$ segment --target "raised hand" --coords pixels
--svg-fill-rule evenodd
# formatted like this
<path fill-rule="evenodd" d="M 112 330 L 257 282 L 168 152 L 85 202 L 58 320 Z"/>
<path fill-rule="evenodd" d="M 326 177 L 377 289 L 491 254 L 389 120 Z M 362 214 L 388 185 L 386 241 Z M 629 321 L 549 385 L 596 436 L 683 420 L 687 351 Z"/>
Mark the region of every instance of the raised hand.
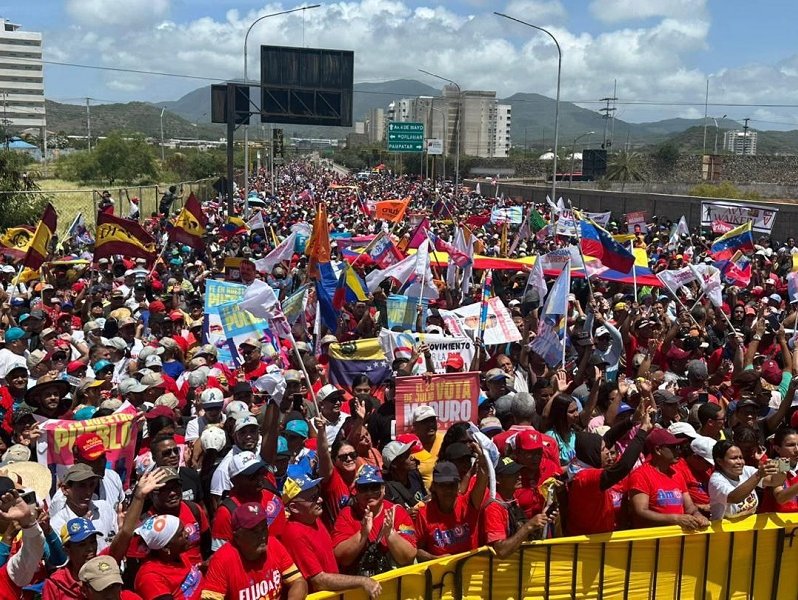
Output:
<path fill-rule="evenodd" d="M 0 499 L 0 516 L 8 521 L 17 521 L 22 529 L 26 529 L 36 524 L 36 517 L 35 510 L 22 499 L 18 491 L 14 490 L 4 493 Z"/>
<path fill-rule="evenodd" d="M 367 540 L 370 535 L 373 528 L 373 515 L 371 509 L 367 507 L 365 510 L 363 518 L 361 522 L 361 533 Z"/>

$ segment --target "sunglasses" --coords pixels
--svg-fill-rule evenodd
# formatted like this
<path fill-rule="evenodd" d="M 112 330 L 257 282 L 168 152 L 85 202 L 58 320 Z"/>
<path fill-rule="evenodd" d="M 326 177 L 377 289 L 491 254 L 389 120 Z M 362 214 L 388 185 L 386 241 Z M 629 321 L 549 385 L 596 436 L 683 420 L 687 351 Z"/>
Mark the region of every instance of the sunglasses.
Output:
<path fill-rule="evenodd" d="M 161 454 L 163 456 L 175 456 L 179 455 L 180 451 L 178 447 L 173 447 L 175 448 L 169 448 L 162 451 Z"/>
<path fill-rule="evenodd" d="M 359 493 L 368 494 L 372 494 L 381 492 L 382 484 L 380 483 L 371 483 L 369 484 L 358 484 L 357 489 Z"/>
<path fill-rule="evenodd" d="M 358 456 L 356 452 L 349 452 L 351 453 L 346 453 L 338 455 L 336 458 L 342 462 L 347 462 L 356 460 L 357 456 Z"/>

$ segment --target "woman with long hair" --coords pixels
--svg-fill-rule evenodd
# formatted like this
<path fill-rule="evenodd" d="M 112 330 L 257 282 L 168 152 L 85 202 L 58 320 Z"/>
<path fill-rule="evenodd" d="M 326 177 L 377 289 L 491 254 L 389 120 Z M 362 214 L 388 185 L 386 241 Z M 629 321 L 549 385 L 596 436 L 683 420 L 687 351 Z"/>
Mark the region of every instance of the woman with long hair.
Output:
<path fill-rule="evenodd" d="M 322 418 L 315 418 L 314 424 L 318 432 L 317 440 L 318 468 L 319 475 L 322 479 L 321 489 L 324 506 L 323 520 L 327 526 L 331 528 L 341 510 L 350 503 L 355 491 L 355 481 L 358 471 L 358 453 L 354 446 L 346 438 L 337 439 L 330 449 L 327 441 L 326 432 L 326 421 Z"/>

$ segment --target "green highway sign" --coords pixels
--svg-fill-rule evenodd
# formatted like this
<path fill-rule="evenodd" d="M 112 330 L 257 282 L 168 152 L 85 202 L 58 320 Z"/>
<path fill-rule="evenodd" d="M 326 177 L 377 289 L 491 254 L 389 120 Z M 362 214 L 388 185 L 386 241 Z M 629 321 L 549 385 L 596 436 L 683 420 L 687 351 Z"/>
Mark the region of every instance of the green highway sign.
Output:
<path fill-rule="evenodd" d="M 423 152 L 425 143 L 424 130 L 424 124 L 419 122 L 388 122 L 387 150 L 390 152 Z"/>

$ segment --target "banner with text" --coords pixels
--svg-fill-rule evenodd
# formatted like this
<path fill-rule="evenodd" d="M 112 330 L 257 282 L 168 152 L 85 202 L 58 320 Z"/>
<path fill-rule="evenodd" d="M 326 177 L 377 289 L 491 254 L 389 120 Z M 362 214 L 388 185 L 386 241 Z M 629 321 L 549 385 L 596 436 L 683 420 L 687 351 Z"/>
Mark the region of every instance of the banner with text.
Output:
<path fill-rule="evenodd" d="M 645 235 L 648 231 L 646 221 L 646 211 L 634 211 L 626 214 L 627 228 L 628 233 L 635 234 L 641 233 Z"/>
<path fill-rule="evenodd" d="M 228 366 L 235 367 L 236 363 L 228 343 L 219 313 L 219 306 L 233 302 L 239 302 L 245 294 L 246 286 L 229 282 L 214 280 L 206 280 L 206 286 L 204 310 L 205 314 L 204 321 L 204 331 L 205 343 L 213 344 L 217 348 L 219 361 Z"/>
<path fill-rule="evenodd" d="M 451 358 L 460 356 L 466 369 L 470 366 L 475 354 L 475 345 L 467 336 L 457 337 L 423 333 L 417 334 L 394 332 L 387 329 L 381 329 L 379 336 L 379 341 L 389 363 L 398 358 L 410 358 L 416 345 L 423 343 L 429 346 L 435 371 L 442 374 L 445 370 L 444 363 Z M 419 375 L 427 371 L 424 357 L 420 356 L 413 368 L 413 373 Z"/>
<path fill-rule="evenodd" d="M 520 332 L 514 322 L 510 313 L 498 297 L 493 297 L 488 300 L 488 315 L 484 338 L 484 344 L 489 345 L 497 345 L 520 341 L 522 337 Z M 452 311 L 462 320 L 463 327 L 468 331 L 475 332 L 479 327 L 481 308 L 480 303 L 473 303 Z"/>
<path fill-rule="evenodd" d="M 76 438 L 85 433 L 95 433 L 101 438 L 106 449 L 106 460 L 110 468 L 117 472 L 127 488 L 133 468 L 135 453 L 135 445 L 138 434 L 138 424 L 136 420 L 136 408 L 127 402 L 111 415 L 82 421 L 50 419 L 39 422 L 40 437 L 37 443 L 37 459 L 39 463 L 46 465 L 59 481 L 68 468 L 74 464 L 73 448 Z"/>
<path fill-rule="evenodd" d="M 779 209 L 770 207 L 766 208 L 742 203 L 729 203 L 710 201 L 701 202 L 701 227 L 711 228 L 715 222 L 721 222 L 736 227 L 752 220 L 753 231 L 770 234 Z"/>
<path fill-rule="evenodd" d="M 240 366 L 244 361 L 243 357 L 239 355 L 238 346 L 249 338 L 256 338 L 265 344 L 270 344 L 276 353 L 279 346 L 279 341 L 270 329 L 267 321 L 256 317 L 246 310 L 242 309 L 238 301 L 221 304 L 217 308 L 219 317 L 229 351 L 236 366 Z M 263 356 L 268 356 L 267 352 L 263 351 Z"/>
<path fill-rule="evenodd" d="M 428 377 L 415 376 L 397 378 L 395 391 L 396 433 L 412 432 L 412 423 L 414 411 L 422 405 L 430 405 L 436 412 L 439 431 L 445 430 L 458 421 L 468 421 L 476 423 L 478 416 L 478 400 L 480 392 L 480 372 L 466 372 L 435 375 Z"/>

